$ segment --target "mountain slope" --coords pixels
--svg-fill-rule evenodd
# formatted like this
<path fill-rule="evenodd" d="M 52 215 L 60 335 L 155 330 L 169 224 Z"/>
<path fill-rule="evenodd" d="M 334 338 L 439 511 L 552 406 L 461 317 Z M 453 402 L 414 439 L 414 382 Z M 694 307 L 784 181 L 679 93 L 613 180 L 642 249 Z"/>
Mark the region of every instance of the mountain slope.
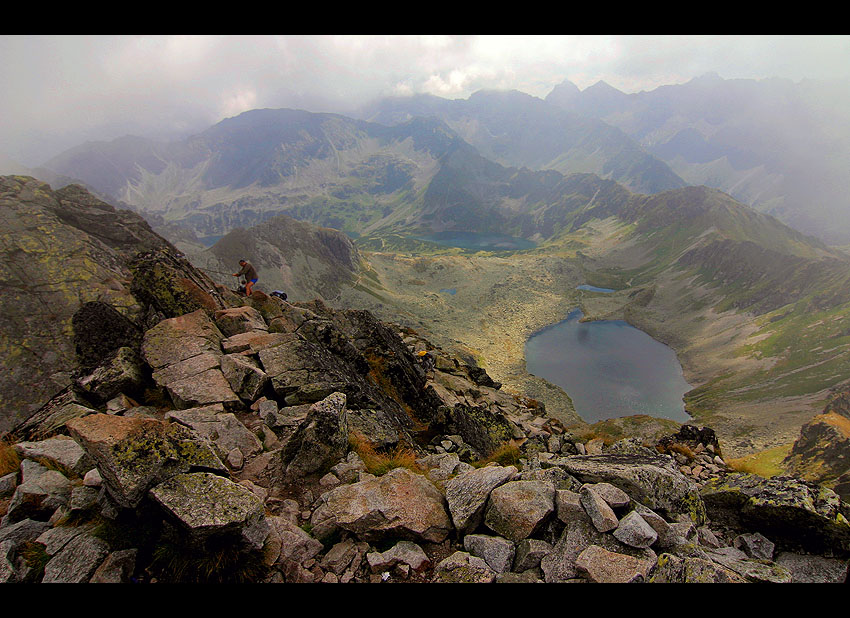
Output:
<path fill-rule="evenodd" d="M 485 157 L 508 167 L 528 167 L 536 170 L 553 169 L 565 174 L 587 172 L 613 179 L 634 191 L 652 193 L 684 186 L 684 182 L 664 164 L 647 153 L 621 131 L 608 124 L 564 111 L 537 98 L 515 91 L 479 91 L 465 100 L 450 101 L 429 95 L 383 99 L 360 111 L 358 115 L 371 121 L 391 125 L 419 116 L 433 116 L 441 119 Z"/>

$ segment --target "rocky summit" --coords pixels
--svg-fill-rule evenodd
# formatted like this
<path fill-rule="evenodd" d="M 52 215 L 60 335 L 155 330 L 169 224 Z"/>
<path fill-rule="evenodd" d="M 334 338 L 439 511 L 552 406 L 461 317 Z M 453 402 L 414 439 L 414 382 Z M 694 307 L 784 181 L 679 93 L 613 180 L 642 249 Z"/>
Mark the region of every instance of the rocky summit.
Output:
<path fill-rule="evenodd" d="M 483 370 L 412 331 L 361 310 L 332 308 L 320 301 L 290 303 L 259 291 L 246 298 L 214 284 L 164 241 L 140 242 L 135 252 L 115 254 L 78 232 L 76 237 L 115 259 L 113 271 L 122 275 L 118 296 L 77 297 L 66 308 L 69 342 L 58 366 L 29 368 L 53 375 L 53 388 L 34 409 L 9 417 L 0 455 L 0 582 L 263 582 L 267 583 L 524 582 L 682 583 L 687 582 L 845 582 L 850 558 L 850 507 L 830 488 L 790 476 L 767 479 L 729 469 L 713 430 L 688 424 L 662 439 L 630 438 L 613 441 L 576 432 L 548 414 L 543 403 L 506 391 Z M 69 189 L 64 203 L 44 186 L 25 179 L 3 179 L 6 197 L 14 191 L 45 207 L 32 213 L 32 226 L 74 226 L 78 206 L 96 220 L 120 216 Z"/>

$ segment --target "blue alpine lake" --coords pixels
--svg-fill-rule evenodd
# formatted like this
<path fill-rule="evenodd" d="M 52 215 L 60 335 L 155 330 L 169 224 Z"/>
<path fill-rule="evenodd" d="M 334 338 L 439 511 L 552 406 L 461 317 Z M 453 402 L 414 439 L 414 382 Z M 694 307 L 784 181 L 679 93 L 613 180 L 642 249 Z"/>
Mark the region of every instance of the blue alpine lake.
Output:
<path fill-rule="evenodd" d="M 536 247 L 535 243 L 523 238 L 504 235 L 468 232 L 447 231 L 418 237 L 418 239 L 447 246 L 457 247 L 470 250 L 499 251 L 530 249 Z"/>
<path fill-rule="evenodd" d="M 576 289 L 581 290 L 597 292 L 604 293 L 611 293 L 615 291 L 614 289 L 605 288 L 597 287 L 586 284 L 583 284 L 576 287 Z"/>
<path fill-rule="evenodd" d="M 682 368 L 673 350 L 642 331 L 621 320 L 581 322 L 582 312 L 577 308 L 568 314 L 566 320 L 542 329 L 529 338 L 525 347 L 527 371 L 563 388 L 571 398 L 578 414 L 589 423 L 616 417 L 642 414 L 684 422 L 691 419 L 684 410 L 683 395 L 692 388 L 684 379 Z"/>

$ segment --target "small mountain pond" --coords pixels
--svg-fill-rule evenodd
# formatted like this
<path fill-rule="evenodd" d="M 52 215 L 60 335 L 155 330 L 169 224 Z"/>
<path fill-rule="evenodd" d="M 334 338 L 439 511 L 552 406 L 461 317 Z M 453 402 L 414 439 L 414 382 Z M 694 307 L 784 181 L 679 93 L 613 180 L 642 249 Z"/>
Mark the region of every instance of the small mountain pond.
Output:
<path fill-rule="evenodd" d="M 684 379 L 682 368 L 673 350 L 642 331 L 621 320 L 581 322 L 582 313 L 579 308 L 570 312 L 565 320 L 542 329 L 530 337 L 525 346 L 527 371 L 563 388 L 571 398 L 578 414 L 588 423 L 624 416 L 642 414 L 684 422 L 691 419 L 684 410 L 683 395 L 692 388 Z"/>

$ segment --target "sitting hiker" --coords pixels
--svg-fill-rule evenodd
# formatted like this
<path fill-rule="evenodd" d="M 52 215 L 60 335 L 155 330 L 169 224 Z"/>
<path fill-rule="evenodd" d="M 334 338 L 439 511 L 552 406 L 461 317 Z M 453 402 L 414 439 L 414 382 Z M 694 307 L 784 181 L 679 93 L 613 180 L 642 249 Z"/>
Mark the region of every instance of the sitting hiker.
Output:
<path fill-rule="evenodd" d="M 237 277 L 244 275 L 247 281 L 246 288 L 246 296 L 251 296 L 253 285 L 258 281 L 258 276 L 254 267 L 250 263 L 245 260 L 240 260 L 239 263 L 242 269 L 237 273 L 232 274 Z"/>

